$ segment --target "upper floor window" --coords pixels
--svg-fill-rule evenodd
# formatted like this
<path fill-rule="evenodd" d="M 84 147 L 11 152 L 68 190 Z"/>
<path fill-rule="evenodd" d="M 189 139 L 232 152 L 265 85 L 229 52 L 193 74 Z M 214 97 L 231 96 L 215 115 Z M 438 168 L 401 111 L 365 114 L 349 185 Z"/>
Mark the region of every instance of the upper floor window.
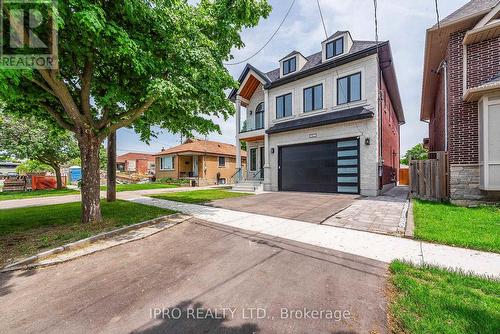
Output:
<path fill-rule="evenodd" d="M 264 128 L 264 103 L 262 102 L 256 107 L 255 114 L 255 129 L 260 129 Z"/>
<path fill-rule="evenodd" d="M 285 117 L 293 115 L 292 114 L 292 95 L 291 93 L 276 97 L 276 118 L 281 118 Z"/>
<path fill-rule="evenodd" d="M 287 60 L 283 61 L 283 75 L 287 75 L 288 74 L 296 71 L 296 57 L 294 57 Z"/>
<path fill-rule="evenodd" d="M 323 86 L 324 85 L 320 84 L 315 86 L 307 88 L 304 89 L 304 112 L 310 112 L 308 111 L 318 110 L 323 108 Z"/>
<path fill-rule="evenodd" d="M 225 167 L 226 165 L 226 158 L 222 156 L 218 157 L 218 166 L 221 167 Z"/>
<path fill-rule="evenodd" d="M 357 73 L 348 76 L 337 79 L 337 104 L 339 105 L 347 103 L 361 100 L 361 73 Z"/>
<path fill-rule="evenodd" d="M 344 38 L 342 37 L 337 39 L 326 44 L 326 59 L 329 59 L 336 56 L 341 55 L 344 51 Z"/>
<path fill-rule="evenodd" d="M 174 156 L 166 156 L 160 158 L 160 170 L 174 170 Z"/>

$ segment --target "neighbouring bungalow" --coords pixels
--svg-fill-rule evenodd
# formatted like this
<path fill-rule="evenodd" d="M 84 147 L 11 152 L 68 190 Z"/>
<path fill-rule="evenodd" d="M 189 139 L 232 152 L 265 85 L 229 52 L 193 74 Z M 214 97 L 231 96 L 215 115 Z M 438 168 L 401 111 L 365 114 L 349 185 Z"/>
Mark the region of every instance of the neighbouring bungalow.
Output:
<path fill-rule="evenodd" d="M 183 144 L 163 150 L 155 155 L 156 161 L 156 178 L 188 179 L 193 181 L 202 186 L 207 185 L 225 184 L 232 183 L 237 172 L 236 165 L 236 147 L 233 145 L 214 141 L 195 139 L 187 139 Z M 242 164 L 246 164 L 246 152 L 241 150 Z"/>
<path fill-rule="evenodd" d="M 126 172 L 142 174 L 153 174 L 155 170 L 155 158 L 153 154 L 143 153 L 127 153 L 117 157 L 117 170 L 121 172 Z"/>

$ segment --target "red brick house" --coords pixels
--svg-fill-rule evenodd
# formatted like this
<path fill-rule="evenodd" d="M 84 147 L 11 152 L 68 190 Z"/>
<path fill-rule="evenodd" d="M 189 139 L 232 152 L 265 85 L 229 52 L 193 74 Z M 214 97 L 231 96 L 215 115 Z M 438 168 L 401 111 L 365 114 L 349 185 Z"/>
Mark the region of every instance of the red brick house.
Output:
<path fill-rule="evenodd" d="M 427 30 L 422 93 L 421 120 L 429 123 L 429 138 L 428 143 L 430 151 L 447 151 L 449 156 L 450 178 L 450 197 L 452 201 L 460 203 L 497 199 L 500 192 L 500 0 L 472 0 L 431 28 Z"/>
<path fill-rule="evenodd" d="M 122 172 L 126 172 L 142 174 L 154 174 L 155 168 L 155 159 L 154 155 L 146 153 L 126 153 L 117 157 L 117 170 Z"/>

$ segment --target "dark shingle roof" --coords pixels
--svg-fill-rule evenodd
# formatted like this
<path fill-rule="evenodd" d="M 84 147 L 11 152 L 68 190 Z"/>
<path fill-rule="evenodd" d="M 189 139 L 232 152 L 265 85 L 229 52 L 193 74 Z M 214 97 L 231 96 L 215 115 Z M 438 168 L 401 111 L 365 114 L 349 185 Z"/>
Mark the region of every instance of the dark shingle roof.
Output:
<path fill-rule="evenodd" d="M 491 9 L 499 3 L 499 0 L 472 0 L 445 18 L 440 21 L 440 24 L 443 25 L 454 21 L 459 20 L 483 11 Z"/>
<path fill-rule="evenodd" d="M 376 41 L 353 41 L 353 45 L 348 53 L 338 58 L 339 59 L 343 58 L 363 50 L 367 49 L 376 45 Z M 318 52 L 307 57 L 306 56 L 307 62 L 301 70 L 296 73 L 302 72 L 306 70 L 311 69 L 318 66 L 322 64 L 322 51 Z M 272 83 L 280 79 L 280 69 L 278 68 L 266 73 L 265 74 Z"/>
<path fill-rule="evenodd" d="M 284 132 L 293 130 L 304 129 L 313 127 L 326 125 L 346 122 L 356 120 L 371 118 L 374 116 L 374 112 L 363 107 L 357 107 L 355 108 L 347 109 L 334 112 L 323 113 L 315 116 L 303 117 L 286 122 L 281 122 L 274 125 L 265 132 L 269 134 Z"/>

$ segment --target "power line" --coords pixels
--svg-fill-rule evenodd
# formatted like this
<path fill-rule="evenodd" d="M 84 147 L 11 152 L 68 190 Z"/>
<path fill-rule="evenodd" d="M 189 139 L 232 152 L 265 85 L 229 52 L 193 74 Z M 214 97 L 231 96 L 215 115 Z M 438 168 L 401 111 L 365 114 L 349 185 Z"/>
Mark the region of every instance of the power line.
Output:
<path fill-rule="evenodd" d="M 435 0 L 435 7 L 437 22 L 438 29 L 440 29 L 440 17 L 438 5 L 438 0 Z"/>
<path fill-rule="evenodd" d="M 323 16 L 320 3 L 319 0 L 316 0 L 320 15 L 324 31 L 326 39 L 328 39 L 328 35 L 326 27 Z"/>
<path fill-rule="evenodd" d="M 253 54 L 250 56 L 240 61 L 232 63 L 223 63 L 223 65 L 230 66 L 238 65 L 246 62 L 254 57 L 262 51 L 272 40 L 278 32 L 282 26 L 289 14 L 296 0 L 292 0 L 291 4 L 289 8 L 281 22 L 277 28 L 271 36 L 262 47 Z"/>

